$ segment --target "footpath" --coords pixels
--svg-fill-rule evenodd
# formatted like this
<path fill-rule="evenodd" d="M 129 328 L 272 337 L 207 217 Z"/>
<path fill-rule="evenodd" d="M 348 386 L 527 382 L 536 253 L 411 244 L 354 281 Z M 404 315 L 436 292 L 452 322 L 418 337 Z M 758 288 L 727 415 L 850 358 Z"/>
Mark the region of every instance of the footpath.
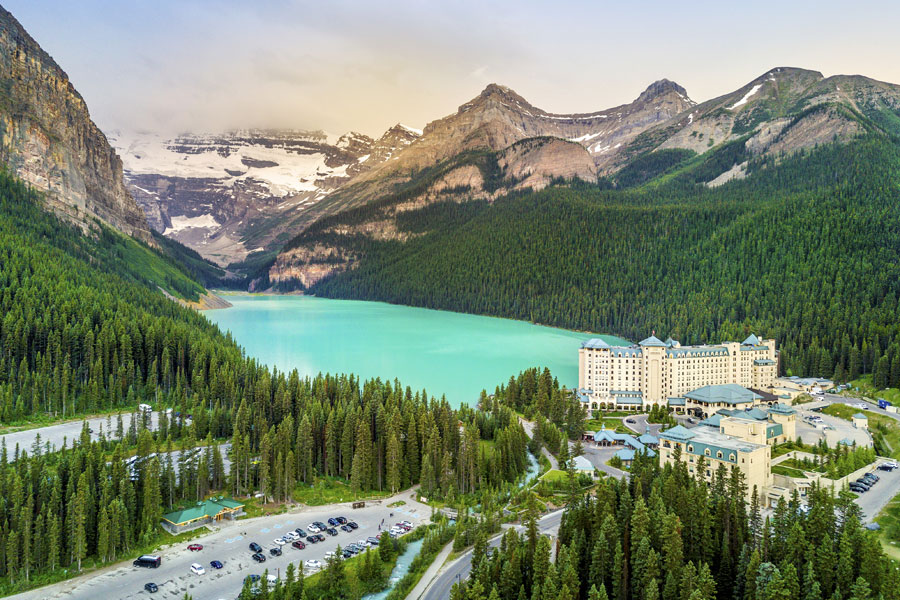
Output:
<path fill-rule="evenodd" d="M 407 595 L 406 600 L 417 600 L 422 595 L 439 573 L 448 557 L 452 553 L 453 541 L 450 541 L 437 556 L 412 591 Z"/>

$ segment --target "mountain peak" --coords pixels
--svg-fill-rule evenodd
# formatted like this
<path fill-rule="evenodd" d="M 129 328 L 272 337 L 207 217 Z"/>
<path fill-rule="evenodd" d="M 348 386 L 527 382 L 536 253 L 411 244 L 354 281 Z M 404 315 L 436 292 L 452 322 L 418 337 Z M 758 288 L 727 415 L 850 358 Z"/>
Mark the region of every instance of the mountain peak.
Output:
<path fill-rule="evenodd" d="M 674 82 L 664 78 L 654 82 L 647 87 L 638 97 L 638 101 L 642 101 L 647 102 L 669 93 L 674 93 L 678 94 L 688 101 L 693 103 L 688 97 L 685 88 Z"/>

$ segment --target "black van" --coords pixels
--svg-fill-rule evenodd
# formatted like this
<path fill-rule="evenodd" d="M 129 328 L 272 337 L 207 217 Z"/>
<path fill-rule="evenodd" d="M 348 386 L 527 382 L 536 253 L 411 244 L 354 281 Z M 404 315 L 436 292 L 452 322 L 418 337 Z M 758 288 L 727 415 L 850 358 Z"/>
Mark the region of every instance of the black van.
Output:
<path fill-rule="evenodd" d="M 142 555 L 133 562 L 133 566 L 137 567 L 156 568 L 160 566 L 161 562 L 161 557 L 154 555 Z"/>

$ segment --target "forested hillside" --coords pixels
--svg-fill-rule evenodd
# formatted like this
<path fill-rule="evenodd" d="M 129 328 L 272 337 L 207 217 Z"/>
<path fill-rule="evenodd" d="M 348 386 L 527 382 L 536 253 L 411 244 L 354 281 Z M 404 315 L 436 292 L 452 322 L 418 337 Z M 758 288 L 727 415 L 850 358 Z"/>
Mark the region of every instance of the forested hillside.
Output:
<path fill-rule="evenodd" d="M 153 433 L 135 413 L 131 430 L 109 424 L 98 442 L 86 430 L 63 451 L 39 447 L 0 449 L 0 571 L 0 594 L 20 590 L 83 564 L 121 559 L 159 541 L 159 516 L 175 503 L 200 499 L 214 491 L 244 496 L 260 490 L 266 500 L 287 501 L 298 487 L 323 476 L 344 478 L 354 490 L 398 491 L 418 482 L 430 497 L 453 499 L 488 486 L 495 489 L 519 476 L 526 467 L 526 435 L 512 410 L 497 406 L 489 415 L 465 407 L 456 411 L 446 402 L 403 387 L 399 382 L 361 381 L 351 375 L 301 378 L 298 373 L 274 372 L 246 357 L 240 348 L 198 313 L 167 299 L 156 287 L 167 286 L 186 295 L 203 289 L 156 252 L 108 229 L 94 239 L 41 209 L 38 196 L 10 177 L 0 174 L 0 421 L 4 423 L 53 419 L 100 411 L 134 411 L 138 402 L 149 402 L 156 411 L 168 406 L 194 418 L 161 419 Z M 226 473 L 218 443 L 231 438 L 231 469 Z M 206 450 L 175 461 L 170 451 L 199 445 Z M 134 478 L 124 461 L 133 452 L 141 458 Z"/>
<path fill-rule="evenodd" d="M 686 154 L 665 157 L 659 165 L 645 159 L 643 169 L 627 176 L 631 189 L 578 185 L 550 188 L 538 193 L 520 193 L 493 201 L 444 202 L 396 214 L 396 225 L 407 241 L 380 241 L 354 232 L 353 224 L 368 217 L 360 210 L 321 221 L 294 242 L 337 247 L 360 258 L 354 268 L 321 281 L 309 290 L 323 296 L 366 299 L 524 319 L 545 324 L 640 338 L 653 329 L 688 343 L 740 339 L 748 330 L 778 338 L 784 371 L 844 379 L 878 368 L 893 386 L 900 380 L 900 306 L 900 269 L 895 258 L 900 247 L 900 209 L 896 206 L 900 176 L 900 149 L 886 137 L 869 137 L 850 144 L 832 144 L 787 158 L 749 161 L 750 177 L 714 189 L 700 183 L 729 165 L 747 159 L 741 144 L 730 144 L 713 153 L 693 158 Z"/>

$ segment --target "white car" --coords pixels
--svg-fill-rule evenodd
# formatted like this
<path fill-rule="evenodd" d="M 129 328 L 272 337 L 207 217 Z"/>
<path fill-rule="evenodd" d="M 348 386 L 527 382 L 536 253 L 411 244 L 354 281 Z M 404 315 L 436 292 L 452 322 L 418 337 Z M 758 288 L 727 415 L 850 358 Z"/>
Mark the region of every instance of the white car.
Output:
<path fill-rule="evenodd" d="M 304 562 L 304 568 L 312 570 L 321 569 L 322 565 L 321 561 L 314 559 L 309 559 Z"/>
<path fill-rule="evenodd" d="M 334 557 L 335 556 L 335 552 L 333 551 L 328 551 L 330 552 L 326 552 L 324 556 L 325 560 L 327 561 Z"/>
<path fill-rule="evenodd" d="M 198 563 L 193 563 L 190 567 L 191 572 L 197 575 L 201 575 L 205 574 L 205 570 L 203 566 Z"/>
<path fill-rule="evenodd" d="M 274 585 L 278 580 L 277 576 L 273 574 L 268 574 L 267 576 L 267 580 L 270 585 Z"/>
<path fill-rule="evenodd" d="M 316 526 L 317 525 L 311 524 L 307 526 L 308 531 L 309 531 L 313 533 L 318 533 L 322 530 Z"/>
<path fill-rule="evenodd" d="M 273 540 L 275 544 L 282 546 L 286 544 L 285 540 L 282 538 L 277 538 Z"/>
<path fill-rule="evenodd" d="M 299 539 L 299 535 L 295 532 L 291 531 L 284 535 L 282 539 L 286 539 L 288 541 L 293 541 Z"/>

